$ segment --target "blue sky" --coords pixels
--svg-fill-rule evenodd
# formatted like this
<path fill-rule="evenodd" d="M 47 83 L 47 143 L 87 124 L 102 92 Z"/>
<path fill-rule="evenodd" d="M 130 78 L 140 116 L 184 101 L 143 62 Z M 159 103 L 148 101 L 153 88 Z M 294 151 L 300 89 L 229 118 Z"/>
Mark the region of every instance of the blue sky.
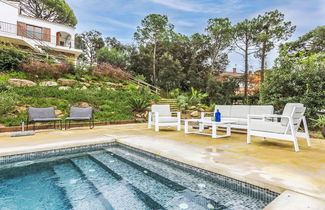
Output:
<path fill-rule="evenodd" d="M 291 21 L 298 28 L 290 40 L 295 39 L 312 29 L 318 26 L 325 25 L 325 0 L 199 0 L 116 0 L 66 0 L 74 11 L 78 19 L 77 32 L 79 33 L 94 29 L 100 31 L 105 36 L 115 37 L 123 43 L 133 43 L 133 35 L 141 21 L 146 15 L 153 13 L 167 15 L 169 18 L 169 22 L 175 25 L 175 31 L 183 34 L 190 35 L 197 32 L 202 34 L 209 18 L 222 17 L 228 17 L 234 24 L 246 18 L 252 18 L 267 11 L 277 9 L 284 13 L 286 20 Z M 241 56 L 236 53 L 230 53 L 230 63 L 227 69 L 229 70 L 236 66 L 240 72 L 243 68 L 243 60 Z M 268 57 L 266 66 L 271 67 L 274 59 L 277 55 L 277 50 L 273 50 Z M 250 57 L 250 67 L 252 71 L 258 69 L 259 63 L 254 57 Z"/>

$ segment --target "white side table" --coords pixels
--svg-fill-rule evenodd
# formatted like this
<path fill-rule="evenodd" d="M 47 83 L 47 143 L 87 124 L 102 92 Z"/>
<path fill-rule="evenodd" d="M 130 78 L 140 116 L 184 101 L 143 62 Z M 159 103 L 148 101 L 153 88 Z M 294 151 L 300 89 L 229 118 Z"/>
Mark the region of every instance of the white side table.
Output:
<path fill-rule="evenodd" d="M 209 120 L 203 119 L 185 119 L 184 122 L 185 124 L 184 129 L 184 133 L 187 134 L 195 134 L 208 135 L 212 137 L 213 138 L 221 138 L 231 136 L 231 123 L 236 123 L 233 121 L 227 121 L 217 122 Z M 199 123 L 199 130 L 197 131 L 189 131 L 189 122 Z M 226 127 L 226 134 L 222 135 L 217 135 L 217 127 L 221 125 L 223 126 L 221 127 Z M 206 126 L 212 126 L 212 134 L 206 133 L 204 133 L 204 126 L 208 125 Z"/>

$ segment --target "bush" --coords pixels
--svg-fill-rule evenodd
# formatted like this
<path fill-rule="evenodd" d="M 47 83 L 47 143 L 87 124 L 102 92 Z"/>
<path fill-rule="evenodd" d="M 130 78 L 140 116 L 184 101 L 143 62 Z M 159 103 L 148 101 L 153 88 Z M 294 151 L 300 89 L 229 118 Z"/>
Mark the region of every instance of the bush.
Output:
<path fill-rule="evenodd" d="M 192 87 L 188 97 L 188 104 L 191 105 L 196 105 L 201 103 L 203 99 L 207 97 L 209 95 L 206 93 L 201 93 L 200 91 L 196 90 L 193 88 Z"/>
<path fill-rule="evenodd" d="M 213 78 L 210 78 L 208 81 L 206 90 L 209 96 L 206 101 L 211 104 L 215 103 L 216 104 L 232 104 L 232 99 L 234 95 L 235 97 L 235 90 L 239 87 L 238 82 L 239 84 L 239 81 L 235 79 L 231 79 L 223 81 L 220 81 Z"/>
<path fill-rule="evenodd" d="M 325 53 L 305 57 L 291 58 L 283 54 L 277 61 L 273 71 L 266 75 L 266 79 L 262 85 L 260 93 L 263 104 L 269 104 L 274 105 L 275 109 L 281 111 L 286 103 L 293 102 L 302 103 L 307 107 L 306 112 L 307 118 L 317 118 L 317 112 L 325 107 L 325 63 L 324 65 L 325 57 Z"/>
<path fill-rule="evenodd" d="M 6 82 L 0 80 L 0 92 L 3 93 L 3 92 L 11 89 L 12 87 Z"/>
<path fill-rule="evenodd" d="M 98 77 L 108 77 L 115 80 L 124 81 L 128 80 L 130 78 L 130 74 L 126 72 L 119 68 L 114 67 L 111 65 L 107 63 L 103 63 L 94 67 L 93 71 L 93 75 L 97 76 Z"/>
<path fill-rule="evenodd" d="M 17 96 L 15 94 L 5 91 L 0 94 L 0 115 L 2 115 L 6 114 L 12 110 L 14 109 L 16 101 Z"/>
<path fill-rule="evenodd" d="M 97 62 L 100 63 L 109 63 L 113 65 L 118 67 L 125 68 L 127 65 L 127 59 L 125 55 L 121 52 L 115 49 L 116 48 L 109 49 L 106 47 L 102 47 L 104 48 L 98 49 L 96 54 L 97 56 Z"/>
<path fill-rule="evenodd" d="M 188 97 L 183 95 L 179 95 L 177 98 L 177 102 L 178 106 L 181 110 L 185 110 L 188 105 Z"/>
<path fill-rule="evenodd" d="M 128 101 L 130 106 L 132 110 L 133 111 L 137 112 L 141 112 L 150 105 L 150 99 L 148 97 L 138 96 L 135 96 L 131 97 Z"/>
<path fill-rule="evenodd" d="M 325 127 L 325 115 L 316 115 L 318 116 L 317 119 L 311 119 L 313 123 L 313 127 L 317 128 L 321 128 Z"/>
<path fill-rule="evenodd" d="M 20 65 L 21 70 L 27 74 L 32 77 L 43 78 L 58 78 L 67 72 L 69 68 L 69 65 L 65 64 L 66 63 L 52 64 L 52 65 L 47 63 L 35 61 L 32 61 L 28 63 L 24 63 Z"/>
<path fill-rule="evenodd" d="M 21 50 L 17 48 L 12 45 L 8 45 L 0 44 L 0 70 L 5 71 L 17 70 L 20 63 L 23 62 L 27 62 L 27 61 L 29 58 L 29 53 L 25 51 Z"/>

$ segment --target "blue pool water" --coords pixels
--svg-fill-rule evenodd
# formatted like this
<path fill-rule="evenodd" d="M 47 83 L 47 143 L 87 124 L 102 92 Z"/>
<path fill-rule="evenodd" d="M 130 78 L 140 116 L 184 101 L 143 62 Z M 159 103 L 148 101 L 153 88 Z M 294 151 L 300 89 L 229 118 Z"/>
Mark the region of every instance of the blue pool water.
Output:
<path fill-rule="evenodd" d="M 128 209 L 132 210 L 153 209 L 189 209 L 193 210 L 208 209 L 261 209 L 276 197 L 275 193 L 228 178 L 188 166 L 127 147 L 117 145 L 96 151 L 92 151 L 63 156 L 31 160 L 0 165 L 0 209 L 16 210 L 29 209 L 97 209 Z"/>

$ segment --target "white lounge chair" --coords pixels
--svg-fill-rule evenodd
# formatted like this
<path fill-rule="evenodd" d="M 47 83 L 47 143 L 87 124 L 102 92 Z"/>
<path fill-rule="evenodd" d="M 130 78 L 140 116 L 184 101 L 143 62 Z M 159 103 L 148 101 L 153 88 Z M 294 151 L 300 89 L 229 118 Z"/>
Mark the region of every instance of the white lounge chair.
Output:
<path fill-rule="evenodd" d="M 248 115 L 247 144 L 251 143 L 251 136 L 258 136 L 266 138 L 271 138 L 289 141 L 293 141 L 295 150 L 298 153 L 299 149 L 297 138 L 298 137 L 306 138 L 308 146 L 311 146 L 310 138 L 307 125 L 306 119 L 304 115 L 306 108 L 303 104 L 297 103 L 288 103 L 285 107 L 282 115 Z M 299 132 L 298 130 L 302 121 L 305 132 Z M 277 120 L 280 119 L 280 121 Z"/>
<path fill-rule="evenodd" d="M 171 112 L 170 109 L 170 105 L 152 105 L 151 110 L 151 112 L 149 112 L 148 123 L 148 128 L 151 128 L 153 124 L 155 127 L 155 131 L 159 131 L 159 127 L 165 127 L 176 126 L 178 131 L 180 131 L 181 127 L 181 117 L 180 112 Z M 174 117 L 172 116 L 172 114 L 176 114 L 178 116 Z"/>

